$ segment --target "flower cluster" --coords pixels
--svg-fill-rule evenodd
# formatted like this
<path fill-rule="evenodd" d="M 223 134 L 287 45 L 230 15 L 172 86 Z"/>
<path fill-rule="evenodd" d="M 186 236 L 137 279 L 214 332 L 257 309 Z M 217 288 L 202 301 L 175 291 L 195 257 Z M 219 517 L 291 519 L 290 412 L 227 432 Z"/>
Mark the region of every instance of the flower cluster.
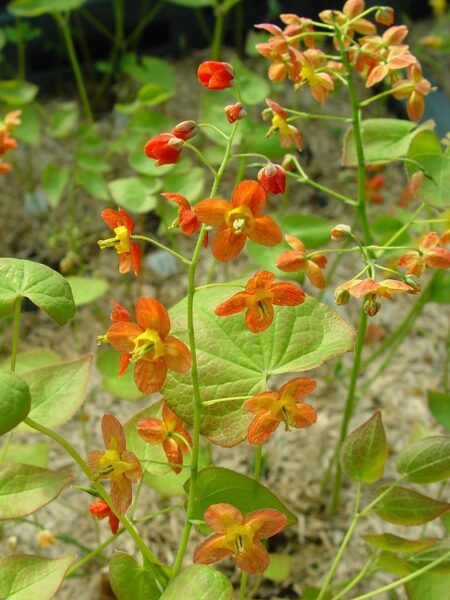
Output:
<path fill-rule="evenodd" d="M 0 175 L 11 171 L 11 165 L 2 161 L 1 157 L 17 147 L 17 140 L 11 135 L 15 127 L 21 124 L 20 118 L 21 112 L 19 109 L 8 113 L 2 121 L 0 121 Z"/>

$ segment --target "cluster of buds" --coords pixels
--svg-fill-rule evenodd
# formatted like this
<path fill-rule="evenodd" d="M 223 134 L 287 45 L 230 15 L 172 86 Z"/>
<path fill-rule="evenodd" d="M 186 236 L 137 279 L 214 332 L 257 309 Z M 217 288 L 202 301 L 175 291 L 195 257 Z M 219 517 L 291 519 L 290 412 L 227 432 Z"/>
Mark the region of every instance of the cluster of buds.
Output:
<path fill-rule="evenodd" d="M 8 113 L 5 117 L 3 121 L 0 121 L 0 157 L 17 147 L 17 140 L 11 136 L 11 134 L 16 126 L 20 125 L 20 118 L 21 110 L 16 110 Z M 3 162 L 2 158 L 0 158 L 0 175 L 11 171 L 11 166 L 7 163 Z"/>
<path fill-rule="evenodd" d="M 146 143 L 144 151 L 148 158 L 152 158 L 156 160 L 156 166 L 176 163 L 180 155 L 184 142 L 195 136 L 198 128 L 194 120 L 189 120 L 180 123 L 174 127 L 170 133 L 162 133 L 151 139 Z"/>

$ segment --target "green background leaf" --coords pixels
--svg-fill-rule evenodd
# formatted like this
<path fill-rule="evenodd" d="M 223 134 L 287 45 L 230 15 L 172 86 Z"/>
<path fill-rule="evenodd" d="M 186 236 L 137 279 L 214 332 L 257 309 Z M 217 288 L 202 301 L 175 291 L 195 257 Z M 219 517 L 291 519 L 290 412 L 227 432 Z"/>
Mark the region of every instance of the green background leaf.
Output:
<path fill-rule="evenodd" d="M 123 552 L 115 552 L 111 558 L 109 566 L 111 588 L 118 600 L 158 600 L 160 597 L 160 590 L 155 580 L 153 572 L 151 568 L 141 566 L 136 562 L 134 558 Z"/>
<path fill-rule="evenodd" d="M 18 17 L 36 17 L 48 13 L 56 13 L 70 11 L 78 8 L 84 4 L 86 0 L 13 0 L 7 7 L 9 12 Z"/>
<path fill-rule="evenodd" d="M 59 356 L 53 350 L 46 348 L 38 348 L 40 349 L 35 349 L 19 352 L 16 357 L 16 364 L 15 373 L 20 375 L 31 370 L 55 364 L 61 360 Z M 0 370 L 9 370 L 10 360 L 9 358 L 0 363 Z"/>
<path fill-rule="evenodd" d="M 405 586 L 406 591 L 408 596 L 408 600 L 441 600 L 445 599 L 450 588 L 450 574 L 432 573 L 428 572 L 419 576 L 408 582 Z"/>
<path fill-rule="evenodd" d="M 421 494 L 413 490 L 399 486 L 394 488 L 383 497 L 373 510 L 382 518 L 391 523 L 410 526 L 415 525 L 421 525 L 442 515 L 450 509 L 450 504 L 440 500 L 436 500 Z M 385 486 L 376 491 L 378 495 L 384 491 L 387 486 Z"/>
<path fill-rule="evenodd" d="M 183 598 L 199 600 L 233 600 L 233 589 L 228 579 L 221 573 L 215 569 L 207 565 L 191 565 L 182 571 L 169 585 L 160 598 L 160 600 L 179 600 Z"/>
<path fill-rule="evenodd" d="M 434 390 L 428 390 L 428 404 L 431 412 L 436 421 L 450 431 L 450 394 L 441 392 Z"/>
<path fill-rule="evenodd" d="M 6 81 L 0 81 L 0 101 L 15 107 L 20 107 L 33 101 L 36 96 L 38 91 L 38 87 L 32 83 L 16 80 L 10 80 Z"/>
<path fill-rule="evenodd" d="M 408 480 L 415 483 L 430 483 L 447 479 L 450 475 L 450 436 L 433 436 L 418 441 L 402 451 L 398 457 L 397 464 L 397 471 Z"/>
<path fill-rule="evenodd" d="M 385 533 L 383 534 L 367 534 L 362 536 L 364 540 L 372 546 L 378 549 L 406 554 L 414 554 L 432 546 L 437 542 L 435 538 L 426 539 L 426 538 L 414 540 L 407 539 L 390 533 Z"/>
<path fill-rule="evenodd" d="M 8 463 L 25 464 L 43 468 L 48 467 L 49 451 L 49 443 L 45 441 L 31 444 L 24 443 L 22 444 L 4 444 L 0 449 L 1 463 Z"/>
<path fill-rule="evenodd" d="M 13 372 L 4 371 L 0 371 L 0 436 L 16 427 L 29 414 L 31 406 L 31 397 L 28 385 L 23 379 Z"/>
<path fill-rule="evenodd" d="M 147 179 L 129 177 L 117 179 L 108 184 L 109 190 L 114 201 L 119 205 L 127 210 L 138 214 L 147 212 L 155 208 L 157 204 L 157 200 L 155 194 L 160 186 L 159 181 L 155 179 L 151 180 Z"/>
<path fill-rule="evenodd" d="M 119 398 L 133 401 L 142 399 L 145 396 L 138 390 L 134 381 L 133 369 L 129 368 L 125 374 L 121 377 L 118 376 L 120 357 L 119 353 L 113 349 L 108 349 L 98 353 L 96 360 L 96 366 L 104 376 L 102 384 L 105 389 L 115 396 Z"/>
<path fill-rule="evenodd" d="M 69 283 L 72 291 L 76 307 L 91 303 L 99 299 L 106 293 L 109 288 L 109 283 L 106 279 L 97 277 L 68 276 L 66 279 Z"/>
<path fill-rule="evenodd" d="M 50 206 L 54 208 L 59 205 L 60 201 L 69 178 L 69 169 L 60 165 L 49 164 L 42 173 L 42 185 Z"/>

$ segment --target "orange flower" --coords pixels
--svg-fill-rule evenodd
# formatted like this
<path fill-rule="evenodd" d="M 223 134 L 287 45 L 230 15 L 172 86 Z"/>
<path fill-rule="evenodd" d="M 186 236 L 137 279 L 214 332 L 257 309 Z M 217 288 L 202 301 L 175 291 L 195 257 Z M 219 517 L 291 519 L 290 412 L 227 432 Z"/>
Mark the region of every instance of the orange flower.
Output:
<path fill-rule="evenodd" d="M 98 519 L 103 519 L 108 517 L 110 528 L 112 533 L 115 534 L 118 529 L 120 521 L 105 501 L 100 498 L 98 501 L 89 505 L 89 511 L 91 515 Z"/>
<path fill-rule="evenodd" d="M 383 173 L 376 173 L 376 174 L 365 180 L 365 191 L 366 199 L 371 202 L 375 204 L 383 204 L 383 198 L 380 191 L 385 185 L 385 177 Z"/>
<path fill-rule="evenodd" d="M 229 63 L 216 61 L 205 61 L 199 65 L 197 74 L 199 82 L 205 87 L 211 90 L 222 90 L 231 87 L 234 83 L 234 78 L 235 76 L 233 67 Z"/>
<path fill-rule="evenodd" d="M 269 161 L 266 166 L 259 171 L 257 176 L 258 180 L 264 189 L 266 193 L 281 194 L 285 194 L 286 182 L 286 173 L 284 168 Z"/>
<path fill-rule="evenodd" d="M 106 451 L 91 451 L 88 456 L 88 464 L 94 479 L 111 479 L 111 498 L 114 511 L 120 515 L 124 514 L 132 502 L 132 482 L 138 481 L 142 475 L 142 469 L 139 461 L 133 453 L 126 450 L 126 441 L 122 425 L 113 415 L 107 414 L 102 417 L 102 430 Z"/>
<path fill-rule="evenodd" d="M 162 133 L 147 142 L 144 150 L 147 157 L 152 158 L 156 160 L 156 166 L 161 166 L 167 164 L 173 164 L 177 162 L 183 146 L 183 139 L 181 139 L 172 134 L 166 133 Z"/>
<path fill-rule="evenodd" d="M 278 427 L 280 423 L 284 421 L 286 432 L 290 427 L 299 428 L 305 428 L 314 424 L 317 419 L 317 414 L 313 408 L 300 400 L 316 389 L 316 381 L 307 377 L 298 377 L 285 384 L 276 392 L 269 391 L 260 393 L 247 400 L 244 405 L 246 409 L 255 415 L 248 429 L 248 439 L 251 444 L 258 445 L 266 441 Z"/>
<path fill-rule="evenodd" d="M 423 238 L 417 250 L 409 251 L 398 260 L 398 265 L 406 268 L 407 274 L 411 274 L 420 277 L 424 271 L 427 265 L 434 268 L 445 269 L 450 268 L 450 251 L 442 247 L 446 238 L 441 239 L 439 235 L 435 232 L 429 232 Z"/>
<path fill-rule="evenodd" d="M 200 221 L 208 225 L 218 228 L 213 245 L 213 255 L 217 260 L 226 261 L 236 257 L 242 250 L 248 238 L 257 243 L 267 246 L 274 246 L 280 243 L 282 236 L 280 228 L 271 217 L 260 214 L 266 202 L 266 195 L 263 188 L 257 181 L 249 180 L 244 180 L 237 185 L 233 192 L 231 202 L 221 198 L 206 199 L 198 203 L 194 208 L 195 213 Z"/>
<path fill-rule="evenodd" d="M 279 269 L 285 272 L 291 272 L 304 271 L 312 284 L 319 288 L 324 288 L 326 284 L 325 278 L 321 269 L 325 268 L 327 263 L 327 259 L 325 255 L 321 254 L 314 254 L 309 257 L 310 251 L 305 249 L 303 242 L 292 235 L 287 234 L 285 237 L 286 242 L 290 245 L 293 250 L 282 253 L 279 257 L 276 264 Z"/>
<path fill-rule="evenodd" d="M 280 136 L 280 143 L 282 147 L 289 148 L 293 143 L 299 151 L 302 149 L 302 139 L 299 130 L 294 126 L 287 123 L 287 115 L 283 108 L 277 103 L 268 98 L 266 102 L 272 111 L 273 116 L 272 119 L 272 126 L 267 133 L 265 137 L 270 137 L 274 132 L 278 132 Z"/>
<path fill-rule="evenodd" d="M 261 540 L 271 537 L 287 526 L 287 517 L 279 511 L 274 509 L 260 509 L 244 515 L 235 506 L 224 503 L 211 505 L 205 512 L 204 518 L 208 526 L 212 529 L 214 533 L 198 545 L 194 553 L 193 562 L 199 564 L 209 564 L 218 562 L 228 557 L 232 556 L 237 566 L 242 570 L 251 574 L 263 573 L 267 568 L 270 562 L 269 556 Z"/>
<path fill-rule="evenodd" d="M 21 111 L 19 110 L 8 112 L 3 121 L 0 121 L 0 156 L 1 156 L 14 149 L 18 146 L 17 140 L 10 136 L 13 129 L 21 123 L 20 119 Z M 0 158 L 0 174 L 4 174 L 12 170 L 11 166 L 7 163 L 4 163 Z"/>
<path fill-rule="evenodd" d="M 187 372 L 191 367 L 191 353 L 185 344 L 177 338 L 169 335 L 170 331 L 170 320 L 167 311 L 163 305 L 155 299 L 147 297 L 140 297 L 135 304 L 136 323 L 132 322 L 129 312 L 119 304 L 115 303 L 111 318 L 113 322 L 105 337 L 112 347 L 121 353 L 119 375 L 123 375 L 131 362 L 135 363 L 134 378 L 138 389 L 144 393 L 149 394 L 160 390 L 165 381 L 168 368 L 177 372 Z"/>
<path fill-rule="evenodd" d="M 371 278 L 367 278 L 363 280 L 357 279 L 350 280 L 336 287 L 336 293 L 343 291 L 348 291 L 350 295 L 359 298 L 366 296 L 381 297 L 388 300 L 392 300 L 392 294 L 397 293 L 402 293 L 406 292 L 410 293 L 414 293 L 414 288 L 407 284 L 398 280 L 392 279 L 386 279 L 380 282 L 377 282 Z"/>
<path fill-rule="evenodd" d="M 328 92 L 334 90 L 334 83 L 330 74 L 322 71 L 326 66 L 327 62 L 326 58 L 321 50 L 315 49 L 308 49 L 300 56 L 301 68 L 300 74 L 303 82 L 308 82 L 313 98 L 323 105 L 326 99 Z"/>
<path fill-rule="evenodd" d="M 174 202 L 178 205 L 178 224 L 183 233 L 188 236 L 192 235 L 201 228 L 201 224 L 186 197 L 177 193 L 162 193 L 161 195 L 167 199 Z M 204 246 L 207 247 L 208 243 L 208 233 L 205 234 L 204 241 Z"/>
<path fill-rule="evenodd" d="M 325 23 L 332 25 L 336 22 L 339 26 L 343 26 L 349 21 L 354 19 L 365 10 L 365 4 L 363 0 L 347 0 L 344 5 L 342 11 L 334 10 L 325 10 L 319 13 L 319 18 Z M 354 31 L 363 34 L 371 34 L 376 32 L 376 28 L 374 24 L 363 18 L 355 20 L 351 25 L 351 29 L 346 30 L 347 36 L 352 36 Z"/>
<path fill-rule="evenodd" d="M 299 286 L 291 283 L 274 283 L 274 274 L 267 271 L 258 271 L 248 282 L 243 292 L 238 292 L 228 300 L 216 307 L 215 312 L 216 316 L 229 316 L 246 310 L 245 319 L 246 326 L 253 333 L 260 333 L 270 327 L 274 317 L 274 306 L 295 306 L 304 302 L 305 294 Z"/>
<path fill-rule="evenodd" d="M 114 231 L 116 237 L 103 240 L 99 240 L 98 244 L 101 249 L 113 246 L 117 252 L 119 260 L 119 272 L 123 274 L 129 272 L 133 269 L 136 276 L 139 274 L 141 257 L 141 250 L 137 243 L 132 240 L 132 235 L 135 227 L 135 223 L 132 217 L 124 210 L 119 207 L 118 211 L 111 209 L 106 209 L 102 211 L 101 215 L 106 224 Z"/>
<path fill-rule="evenodd" d="M 140 437 L 151 444 L 161 444 L 173 471 L 178 474 L 182 469 L 173 465 L 183 465 L 183 454 L 189 453 L 192 442 L 190 434 L 183 427 L 183 422 L 168 406 L 164 400 L 162 407 L 162 419 L 154 418 L 145 418 L 140 420 L 137 425 L 137 431 Z"/>
<path fill-rule="evenodd" d="M 370 71 L 365 85 L 369 88 L 378 83 L 379 83 L 393 72 L 407 67 L 418 61 L 409 51 L 409 47 L 406 45 L 399 45 L 388 48 L 386 56 L 380 56 L 380 62 Z"/>
<path fill-rule="evenodd" d="M 230 105 L 225 106 L 224 111 L 228 122 L 232 124 L 239 120 L 241 120 L 246 117 L 246 112 L 241 102 L 237 102 L 237 103 Z"/>
<path fill-rule="evenodd" d="M 393 89 L 399 91 L 394 91 L 393 96 L 397 99 L 407 99 L 407 111 L 409 118 L 413 121 L 419 121 L 423 116 L 425 105 L 424 97 L 428 95 L 433 89 L 429 81 L 423 77 L 421 65 L 417 62 L 409 67 L 408 72 L 408 79 L 398 81 L 393 84 Z"/>

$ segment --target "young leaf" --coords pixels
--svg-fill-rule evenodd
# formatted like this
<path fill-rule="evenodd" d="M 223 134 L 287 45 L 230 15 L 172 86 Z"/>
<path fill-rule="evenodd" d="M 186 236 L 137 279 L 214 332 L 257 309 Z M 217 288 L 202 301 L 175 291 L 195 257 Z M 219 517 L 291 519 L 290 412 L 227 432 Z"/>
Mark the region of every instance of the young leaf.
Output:
<path fill-rule="evenodd" d="M 0 596 L 9 600 L 45 600 L 50 600 L 60 588 L 67 570 L 76 556 L 66 556 L 62 558 L 52 559 L 30 554 L 18 554 L 0 559 Z"/>
<path fill-rule="evenodd" d="M 373 483 L 382 477 L 388 454 L 388 449 L 385 432 L 380 411 L 376 411 L 372 417 L 349 435 L 342 446 L 341 455 L 342 468 L 352 479 L 366 483 Z"/>
<path fill-rule="evenodd" d="M 415 570 L 422 568 L 446 555 L 448 556 L 435 567 L 431 571 L 448 574 L 450 575 L 450 540 L 444 539 L 430 548 L 426 549 L 412 557 L 408 558 L 408 564 Z"/>
<path fill-rule="evenodd" d="M 123 552 L 115 552 L 112 557 L 109 564 L 110 582 L 113 591 L 118 600 L 159 600 L 161 592 L 161 581 L 166 580 L 166 576 L 162 570 L 153 565 L 140 566 L 134 558 Z M 155 579 L 155 568 L 158 572 L 158 576 L 159 582 Z"/>
<path fill-rule="evenodd" d="M 0 436 L 16 427 L 29 414 L 31 406 L 31 397 L 29 388 L 26 382 L 16 374 L 8 371 L 0 371 Z"/>
<path fill-rule="evenodd" d="M 398 552 L 402 554 L 414 554 L 422 551 L 434 545 L 438 541 L 434 538 L 424 538 L 416 540 L 411 540 L 389 533 L 379 534 L 380 535 L 368 534 L 362 536 L 364 540 L 372 546 L 378 549 L 394 552 Z"/>
<path fill-rule="evenodd" d="M 243 513 L 248 513 L 258 509 L 269 508 L 278 510 L 286 515 L 289 525 L 297 523 L 297 518 L 276 495 L 263 485 L 251 478 L 231 470 L 220 467 L 208 467 L 199 471 L 197 487 L 197 499 L 192 519 L 202 521 L 205 511 L 210 505 L 220 503 L 228 503 L 234 505 Z M 186 490 L 188 491 L 189 482 L 186 482 Z"/>
<path fill-rule="evenodd" d="M 196 293 L 194 312 L 202 402 L 219 401 L 213 404 L 204 404 L 202 410 L 201 433 L 217 444 L 230 447 L 240 443 L 246 436 L 251 416 L 243 407 L 244 400 L 226 399 L 236 397 L 248 397 L 265 389 L 267 379 L 270 375 L 303 371 L 314 368 L 326 361 L 352 349 L 354 341 L 354 330 L 335 310 L 309 297 L 298 307 L 275 307 L 274 322 L 268 330 L 256 335 L 246 329 L 242 314 L 222 318 L 214 315 L 214 308 L 230 296 L 231 288 L 219 288 Z M 170 407 L 185 421 L 191 424 L 193 420 L 191 373 L 181 374 L 170 371 L 164 387 L 164 396 Z M 170 310 L 173 331 L 187 332 L 185 299 Z M 180 339 L 187 342 L 187 333 L 180 333 Z"/>
<path fill-rule="evenodd" d="M 450 431 L 450 394 L 428 389 L 428 403 L 431 413 L 438 423 Z"/>
<path fill-rule="evenodd" d="M 222 573 L 207 565 L 191 565 L 181 572 L 169 585 L 160 597 L 160 600 L 179 600 L 182 598 L 200 600 L 233 600 L 234 596 L 232 587 L 230 582 Z"/>
<path fill-rule="evenodd" d="M 381 518 L 391 523 L 410 526 L 424 524 L 446 513 L 450 508 L 450 504 L 444 501 L 438 500 L 428 497 L 408 488 L 398 486 L 395 487 L 383 497 L 375 507 L 374 510 Z M 383 486 L 377 492 L 378 495 L 385 491 L 387 486 Z"/>
<path fill-rule="evenodd" d="M 24 373 L 23 377 L 29 386 L 32 400 L 31 410 L 29 414 L 30 418 L 45 426 L 53 428 L 69 420 L 79 408 L 85 399 L 92 359 L 92 355 L 88 354 L 74 361 L 65 362 Z M 19 430 L 34 431 L 23 423 Z"/>
<path fill-rule="evenodd" d="M 4 316 L 12 311 L 17 298 L 26 297 L 43 310 L 59 325 L 63 325 L 71 319 L 75 312 L 75 306 L 70 286 L 63 276 L 45 265 L 31 261 L 12 258 L 0 258 L 0 316 Z"/>
<path fill-rule="evenodd" d="M 405 476 L 407 480 L 416 483 L 431 483 L 447 479 L 450 475 L 450 436 L 433 436 L 418 441 L 402 451 L 398 457 L 397 464 L 397 469 L 399 473 Z"/>
<path fill-rule="evenodd" d="M 58 496 L 61 491 L 72 479 L 72 474 L 51 471 L 30 465 L 10 464 L 0 464 L 0 520 L 19 518 L 30 514 L 48 503 Z"/>

